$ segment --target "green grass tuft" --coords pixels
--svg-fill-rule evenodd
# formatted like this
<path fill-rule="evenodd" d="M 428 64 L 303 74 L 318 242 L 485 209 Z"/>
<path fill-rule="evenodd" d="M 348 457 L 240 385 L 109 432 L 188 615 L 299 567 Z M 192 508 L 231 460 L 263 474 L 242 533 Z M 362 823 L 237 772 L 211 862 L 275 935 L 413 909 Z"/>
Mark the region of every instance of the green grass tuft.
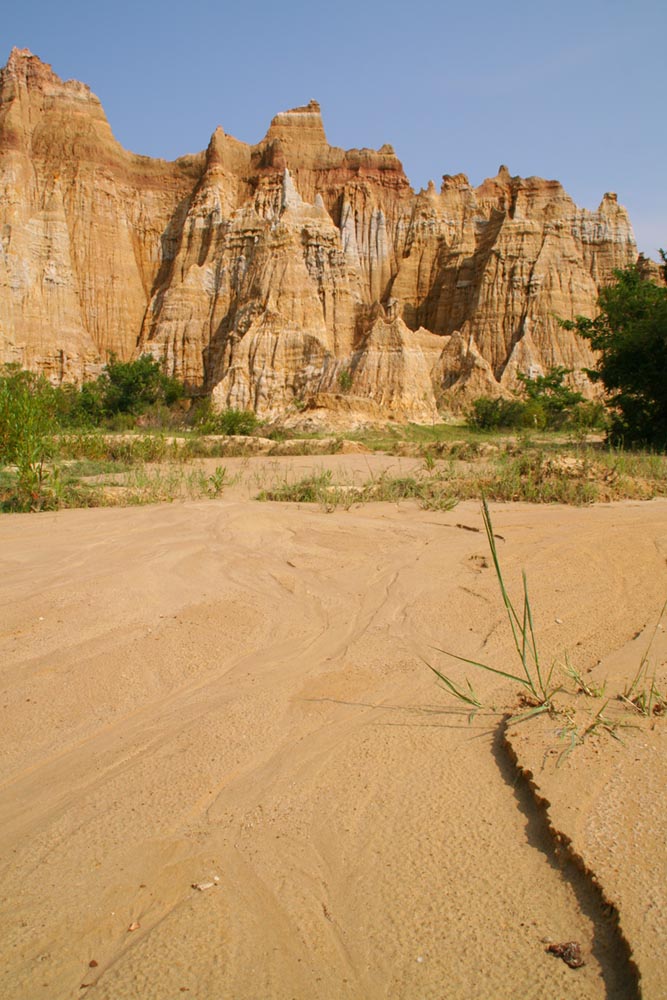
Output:
<path fill-rule="evenodd" d="M 516 672 L 501 669 L 439 648 L 439 652 L 486 672 L 501 676 L 518 683 L 524 690 L 524 700 L 528 705 L 528 710 L 514 719 L 518 721 L 551 709 L 553 696 L 560 689 L 553 684 L 555 662 L 545 669 L 539 656 L 525 572 L 522 573 L 523 591 L 523 605 L 518 611 L 508 593 L 500 565 L 492 522 L 486 499 L 482 503 L 483 522 L 502 598 L 506 611 L 520 667 Z M 452 695 L 469 705 L 470 699 L 455 682 L 429 664 L 431 668 Z M 470 693 L 472 689 L 467 681 Z"/>

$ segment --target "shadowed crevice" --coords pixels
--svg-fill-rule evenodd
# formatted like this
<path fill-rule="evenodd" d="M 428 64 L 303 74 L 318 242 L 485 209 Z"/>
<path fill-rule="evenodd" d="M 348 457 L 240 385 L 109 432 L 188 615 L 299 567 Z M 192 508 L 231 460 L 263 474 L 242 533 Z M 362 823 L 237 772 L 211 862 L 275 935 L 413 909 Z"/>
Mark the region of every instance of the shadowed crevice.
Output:
<path fill-rule="evenodd" d="M 529 843 L 541 852 L 551 867 L 559 872 L 572 888 L 582 913 L 591 921 L 594 929 L 592 952 L 600 966 L 608 1000 L 642 1000 L 639 969 L 633 958 L 631 945 L 621 930 L 619 913 L 615 905 L 606 896 L 594 873 L 575 850 L 569 838 L 552 825 L 549 813 L 549 802 L 540 795 L 531 772 L 522 767 L 507 735 L 507 718 L 497 730 L 493 743 L 493 754 L 504 781 L 511 788 L 520 811 L 526 819 L 526 832 Z"/>

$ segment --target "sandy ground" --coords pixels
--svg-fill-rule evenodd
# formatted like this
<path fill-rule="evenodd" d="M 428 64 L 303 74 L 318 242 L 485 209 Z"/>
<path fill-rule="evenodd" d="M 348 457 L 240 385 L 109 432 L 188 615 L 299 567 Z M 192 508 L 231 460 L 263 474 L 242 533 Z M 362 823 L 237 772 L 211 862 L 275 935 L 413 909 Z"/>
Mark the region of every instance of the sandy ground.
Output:
<path fill-rule="evenodd" d="M 4 1000 L 95 998 L 279 1000 L 478 998 L 485 1000 L 667 997 L 663 950 L 665 940 L 667 720 L 623 730 L 623 744 L 597 732 L 561 760 L 563 719 L 539 719 L 506 727 L 503 713 L 514 703 L 518 685 L 487 673 L 473 678 L 487 709 L 472 719 L 437 686 L 422 657 L 462 679 L 470 671 L 433 650 L 435 645 L 506 667 L 513 653 L 483 533 L 478 504 L 464 503 L 451 512 L 426 512 L 409 503 L 324 512 L 316 507 L 257 503 L 239 483 L 222 500 L 150 507 L 4 516 L 0 521 L 0 666 L 3 680 L 0 805 L 0 939 Z M 492 511 L 507 579 L 515 592 L 525 566 L 545 660 L 567 649 L 581 670 L 619 678 L 635 672 L 644 630 L 655 624 L 667 592 L 667 501 L 576 509 L 494 504 Z M 587 964 L 575 970 L 545 951 L 547 942 L 579 941 Z M 664 675 L 662 632 L 653 651 Z M 558 852 L 556 830 L 573 842 Z"/>

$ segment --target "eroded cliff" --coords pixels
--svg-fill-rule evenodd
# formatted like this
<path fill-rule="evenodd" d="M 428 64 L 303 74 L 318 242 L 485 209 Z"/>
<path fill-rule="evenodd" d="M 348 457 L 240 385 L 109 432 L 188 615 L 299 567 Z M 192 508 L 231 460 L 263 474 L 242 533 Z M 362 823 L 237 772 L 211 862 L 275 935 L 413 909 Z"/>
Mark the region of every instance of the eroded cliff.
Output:
<path fill-rule="evenodd" d="M 112 352 L 123 358 L 149 351 L 193 388 L 209 391 L 220 406 L 252 407 L 265 416 L 309 406 L 334 407 L 345 394 L 345 409 L 415 420 L 435 420 L 438 405 L 483 391 L 500 393 L 514 384 L 517 371 L 542 370 L 556 363 L 579 369 L 593 362 L 588 346 L 556 321 L 593 311 L 599 286 L 638 256 L 626 211 L 608 193 L 595 213 L 577 207 L 557 182 L 511 176 L 506 168 L 474 189 L 463 174 L 444 177 L 441 188 L 414 193 L 392 148 L 345 151 L 328 145 L 317 102 L 276 115 L 263 141 L 251 147 L 216 129 L 205 152 L 169 163 L 128 153 L 115 141 L 98 99 L 81 83 L 63 81 L 27 50 L 14 50 L 0 78 L 0 359 L 43 370 L 53 379 L 80 379 L 95 371 Z"/>

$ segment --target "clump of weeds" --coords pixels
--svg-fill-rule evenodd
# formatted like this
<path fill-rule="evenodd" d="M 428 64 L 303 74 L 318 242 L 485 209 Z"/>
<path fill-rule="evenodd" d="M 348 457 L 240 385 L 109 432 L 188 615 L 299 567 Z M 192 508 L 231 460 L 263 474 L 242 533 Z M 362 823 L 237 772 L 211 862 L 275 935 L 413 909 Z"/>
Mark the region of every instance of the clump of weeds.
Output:
<path fill-rule="evenodd" d="M 487 502 L 483 499 L 482 510 L 484 526 L 502 599 L 507 615 L 520 667 L 516 671 L 506 670 L 444 650 L 439 651 L 480 670 L 501 676 L 513 681 L 521 686 L 522 700 L 527 709 L 512 720 L 520 721 L 553 709 L 553 697 L 559 689 L 553 682 L 555 661 L 546 669 L 541 662 L 537 645 L 525 571 L 522 573 L 523 589 L 523 605 L 518 611 L 508 593 L 500 565 L 495 536 Z M 459 700 L 477 710 L 482 706 L 468 680 L 466 690 L 430 664 L 428 665 L 445 688 Z"/>

